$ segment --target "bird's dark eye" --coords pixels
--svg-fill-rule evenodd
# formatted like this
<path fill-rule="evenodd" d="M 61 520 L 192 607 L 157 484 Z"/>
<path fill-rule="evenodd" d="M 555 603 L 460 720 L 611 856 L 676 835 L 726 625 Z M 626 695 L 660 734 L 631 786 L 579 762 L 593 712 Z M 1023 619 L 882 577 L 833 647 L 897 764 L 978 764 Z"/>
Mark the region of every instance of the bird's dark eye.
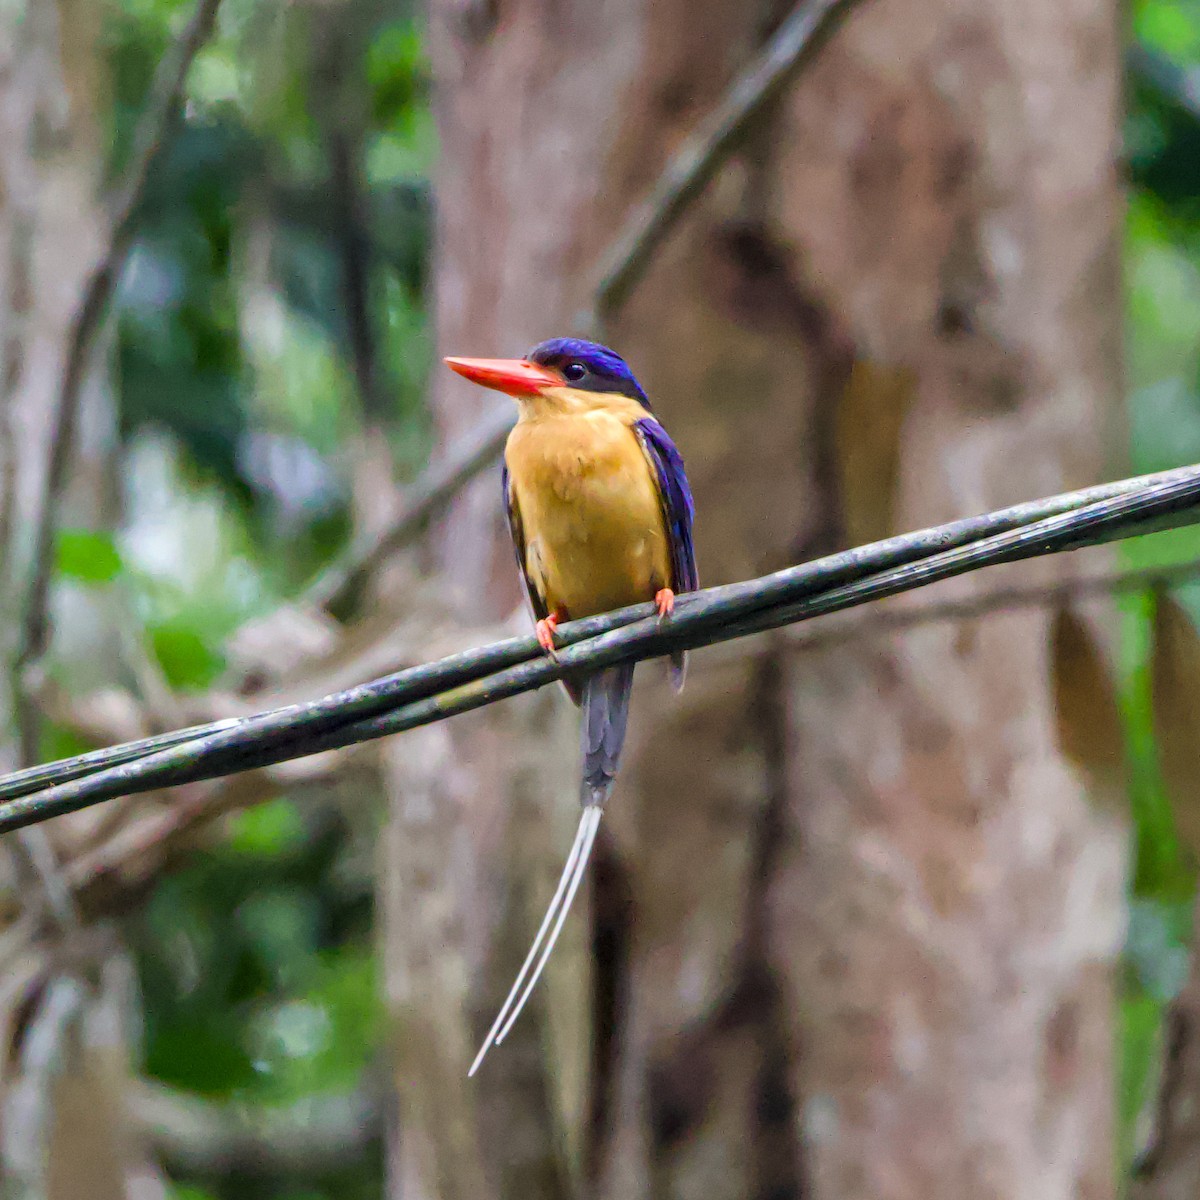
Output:
<path fill-rule="evenodd" d="M 569 363 L 565 368 L 563 374 L 568 381 L 575 382 L 582 380 L 587 373 L 587 367 L 582 363 L 577 361 Z"/>

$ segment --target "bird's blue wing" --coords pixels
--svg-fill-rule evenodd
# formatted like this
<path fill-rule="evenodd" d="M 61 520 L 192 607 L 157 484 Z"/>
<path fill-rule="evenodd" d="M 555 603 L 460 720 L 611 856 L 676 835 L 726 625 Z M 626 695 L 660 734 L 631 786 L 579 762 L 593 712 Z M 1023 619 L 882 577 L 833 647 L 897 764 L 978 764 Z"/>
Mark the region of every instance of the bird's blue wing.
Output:
<path fill-rule="evenodd" d="M 548 616 L 548 608 L 546 600 L 532 578 L 528 569 L 527 548 L 521 515 L 515 494 L 511 486 L 508 468 L 506 464 L 502 466 L 502 489 L 504 505 L 524 593 L 536 620 L 541 620 Z"/>
<path fill-rule="evenodd" d="M 664 428 L 652 417 L 637 421 L 634 428 L 647 458 L 653 469 L 661 502 L 670 551 L 672 572 L 671 589 L 677 593 L 695 591 L 699 585 L 693 542 L 694 505 L 682 457 Z"/>
<path fill-rule="evenodd" d="M 635 422 L 634 429 L 653 472 L 660 499 L 670 552 L 672 578 L 670 585 L 673 591 L 680 593 L 697 590 L 699 584 L 693 542 L 694 505 L 682 457 L 664 428 L 651 416 Z M 677 652 L 671 656 L 671 677 L 676 690 L 682 687 L 686 670 L 686 653 Z"/>

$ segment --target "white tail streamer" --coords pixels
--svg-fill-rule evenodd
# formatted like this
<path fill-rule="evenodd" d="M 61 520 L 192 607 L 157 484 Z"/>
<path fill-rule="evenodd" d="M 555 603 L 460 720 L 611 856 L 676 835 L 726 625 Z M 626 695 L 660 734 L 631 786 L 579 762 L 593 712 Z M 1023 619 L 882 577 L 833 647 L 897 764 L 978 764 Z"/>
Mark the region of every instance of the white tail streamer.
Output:
<path fill-rule="evenodd" d="M 587 829 L 566 895 L 559 910 L 556 922 L 547 940 L 542 955 L 519 1000 L 496 1038 L 496 1044 L 502 1043 L 528 1000 L 552 952 L 584 874 L 602 815 L 602 809 L 598 806 L 588 806 L 581 817 L 580 828 Z"/>
<path fill-rule="evenodd" d="M 502 1041 L 526 1003 L 552 951 L 584 873 L 599 823 L 601 808 L 588 806 L 583 812 L 572 847 L 545 915 L 525 960 L 468 1073 L 469 1078 L 476 1073 L 492 1045 Z M 553 921 L 554 925 L 542 956 L 523 993 L 521 988 Z M 520 999 L 514 1009 L 514 1001 L 520 992 Z"/>

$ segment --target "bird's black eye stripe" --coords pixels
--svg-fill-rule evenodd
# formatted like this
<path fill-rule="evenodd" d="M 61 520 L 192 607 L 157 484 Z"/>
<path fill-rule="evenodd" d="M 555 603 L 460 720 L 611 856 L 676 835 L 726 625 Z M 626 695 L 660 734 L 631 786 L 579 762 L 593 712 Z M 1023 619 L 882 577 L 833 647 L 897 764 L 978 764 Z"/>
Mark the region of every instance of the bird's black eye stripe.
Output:
<path fill-rule="evenodd" d="M 583 363 L 575 361 L 568 364 L 564 369 L 563 373 L 566 379 L 572 382 L 577 382 L 583 379 L 587 373 L 587 368 Z"/>

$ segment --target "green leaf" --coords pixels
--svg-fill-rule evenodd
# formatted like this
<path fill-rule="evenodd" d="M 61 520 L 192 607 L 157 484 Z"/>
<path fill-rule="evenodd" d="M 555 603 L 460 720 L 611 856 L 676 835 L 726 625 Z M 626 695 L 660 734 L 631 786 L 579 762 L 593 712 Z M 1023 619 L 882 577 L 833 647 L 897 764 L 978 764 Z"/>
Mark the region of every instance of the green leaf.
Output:
<path fill-rule="evenodd" d="M 306 828 L 302 817 L 295 803 L 287 798 L 281 797 L 258 804 L 233 817 L 229 829 L 229 846 L 235 851 L 252 857 L 273 857 L 302 845 L 306 837 Z"/>
<path fill-rule="evenodd" d="M 83 529 L 64 529 L 59 532 L 56 543 L 56 567 L 59 574 L 87 585 L 100 585 L 112 582 L 123 569 L 123 562 L 111 535 Z"/>
<path fill-rule="evenodd" d="M 161 623 L 150 630 L 151 644 L 155 655 L 168 681 L 175 689 L 194 690 L 209 686 L 224 668 L 224 661 L 221 655 L 207 644 L 195 629 L 178 621 Z"/>
<path fill-rule="evenodd" d="M 216 1194 L 191 1185 L 174 1183 L 168 1185 L 170 1200 L 217 1200 Z"/>
<path fill-rule="evenodd" d="M 1163 1009 L 1162 1003 L 1144 994 L 1135 994 L 1121 999 L 1119 1015 L 1118 1106 L 1118 1154 L 1123 1168 L 1121 1177 L 1126 1177 L 1136 1156 L 1139 1122 L 1148 1100 L 1153 1095 L 1156 1072 L 1155 1061 L 1159 1052 L 1158 1041 Z"/>
<path fill-rule="evenodd" d="M 146 1070 L 150 1076 L 170 1085 L 186 1088 L 202 1095 L 221 1096 L 254 1084 L 257 1076 L 249 1057 L 230 1037 L 221 1013 L 215 1011 L 209 1014 L 191 1014 L 158 1028 L 147 1052 Z"/>
<path fill-rule="evenodd" d="M 1134 22 L 1136 37 L 1166 52 L 1186 57 L 1191 56 L 1200 41 L 1200 24 L 1194 6 L 1166 0 L 1141 5 Z"/>
<path fill-rule="evenodd" d="M 417 108 L 429 71 L 424 44 L 419 28 L 410 21 L 399 21 L 377 30 L 368 47 L 365 66 L 374 120 L 382 127 L 402 120 Z"/>

